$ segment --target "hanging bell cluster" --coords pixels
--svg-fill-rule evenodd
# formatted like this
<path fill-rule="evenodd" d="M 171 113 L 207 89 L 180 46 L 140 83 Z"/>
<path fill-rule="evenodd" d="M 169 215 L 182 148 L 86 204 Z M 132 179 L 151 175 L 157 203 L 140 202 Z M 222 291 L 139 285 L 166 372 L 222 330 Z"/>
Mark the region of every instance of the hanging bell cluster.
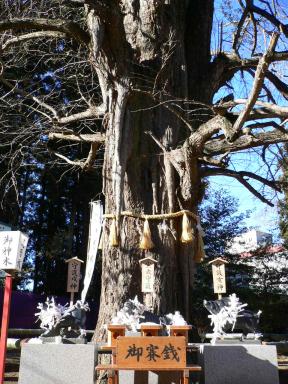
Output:
<path fill-rule="evenodd" d="M 191 219 L 186 212 L 179 212 L 175 214 L 171 214 L 168 218 L 179 217 L 182 213 L 182 230 L 180 240 L 183 244 L 194 243 L 196 242 L 196 247 L 194 257 L 194 261 L 198 263 L 202 262 L 205 256 L 204 246 L 203 239 L 204 233 L 201 227 L 200 222 L 198 217 L 197 220 L 197 224 L 195 229 L 193 224 L 192 226 Z M 155 247 L 153 242 L 149 222 L 149 217 L 145 216 L 140 216 L 144 221 L 143 232 L 140 239 L 139 248 L 143 250 L 149 250 Z M 109 243 L 111 247 L 115 247 L 119 246 L 119 223 L 116 218 L 111 215 L 112 221 L 110 226 L 109 239 Z M 159 219 L 163 218 L 163 215 L 159 215 Z M 156 215 L 154 215 L 153 219 L 156 219 Z M 167 214 L 165 217 L 169 216 Z M 194 220 L 196 219 L 194 215 Z"/>

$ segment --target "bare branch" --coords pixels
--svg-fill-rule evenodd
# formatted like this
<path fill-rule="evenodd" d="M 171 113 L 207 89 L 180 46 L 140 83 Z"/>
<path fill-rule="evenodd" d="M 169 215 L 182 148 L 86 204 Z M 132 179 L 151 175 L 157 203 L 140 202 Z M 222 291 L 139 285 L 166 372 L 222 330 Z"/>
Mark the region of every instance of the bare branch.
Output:
<path fill-rule="evenodd" d="M 248 15 L 248 10 L 249 9 L 245 8 L 239 21 L 237 26 L 237 30 L 234 36 L 233 41 L 232 48 L 235 52 L 239 52 L 238 51 L 237 47 L 241 32 L 243 25 Z"/>
<path fill-rule="evenodd" d="M 99 117 L 104 116 L 105 110 L 106 109 L 104 104 L 97 106 L 91 106 L 86 110 L 78 113 L 63 117 L 59 117 L 59 115 L 55 108 L 48 104 L 44 102 L 38 97 L 34 96 L 31 94 L 15 86 L 10 82 L 1 76 L 0 77 L 0 81 L 14 92 L 30 99 L 37 103 L 41 107 L 46 109 L 52 113 L 53 117 L 46 114 L 45 115 L 49 120 L 57 123 L 61 125 L 67 124 L 73 122 L 89 118 L 95 118 Z M 41 112 L 38 110 L 39 114 Z"/>
<path fill-rule="evenodd" d="M 93 134 L 74 134 L 62 132 L 53 132 L 48 135 L 49 140 L 62 140 L 76 142 L 98 143 L 104 143 L 105 141 L 105 134 L 104 134 L 97 132 Z"/>
<path fill-rule="evenodd" d="M 67 34 L 62 32 L 56 31 L 40 31 L 38 32 L 33 32 L 14 37 L 6 41 L 2 46 L 2 51 L 3 51 L 12 45 L 18 44 L 18 43 L 32 39 L 41 38 L 45 37 L 48 38 L 63 38 L 67 37 Z"/>
<path fill-rule="evenodd" d="M 274 33 L 269 44 L 267 51 L 259 61 L 255 74 L 254 82 L 252 88 L 251 92 L 249 96 L 246 104 L 244 108 L 241 112 L 233 127 L 233 136 L 230 138 L 232 141 L 236 134 L 243 126 L 247 119 L 253 107 L 256 102 L 263 85 L 265 77 L 266 70 L 268 69 L 270 63 L 270 59 L 275 49 L 279 36 L 279 34 Z"/>
<path fill-rule="evenodd" d="M 9 81 L 1 76 L 0 77 L 0 82 L 4 83 L 3 84 L 14 92 L 24 97 L 27 97 L 31 99 L 39 105 L 39 106 L 44 108 L 51 112 L 53 116 L 56 120 L 58 119 L 58 115 L 56 110 L 52 107 L 37 97 L 32 95 L 25 91 L 15 86 Z M 49 118 L 49 115 L 45 114 L 45 116 L 52 120 L 50 116 Z"/>
<path fill-rule="evenodd" d="M 85 161 L 79 160 L 71 160 L 67 157 L 53 150 L 50 150 L 55 156 L 63 160 L 68 164 L 78 167 L 80 167 L 84 172 L 89 171 L 92 167 L 95 161 L 97 153 L 97 149 L 99 148 L 99 143 L 91 143 L 91 147 L 88 155 Z"/>
<path fill-rule="evenodd" d="M 258 119 L 259 118 L 266 118 L 270 116 L 271 118 L 271 115 L 267 116 L 265 116 L 265 112 L 269 114 L 269 113 L 273 115 L 273 117 L 287 117 L 288 115 L 288 107 L 281 106 L 271 103 L 260 101 L 255 101 L 254 105 L 264 108 L 261 111 L 260 107 L 259 109 L 254 109 L 248 118 L 246 118 L 246 121 L 250 119 L 251 121 L 251 118 L 256 119 L 255 115 L 259 115 Z M 220 104 L 213 107 L 216 112 L 218 109 L 228 109 L 240 104 L 248 104 L 249 100 L 245 99 L 235 99 L 235 100 Z"/>
<path fill-rule="evenodd" d="M 199 160 L 204 162 L 205 164 L 215 166 L 222 168 L 226 168 L 228 164 L 229 158 L 227 159 L 230 153 L 229 152 L 222 154 L 220 157 L 216 158 L 209 157 L 207 156 L 203 156 L 203 158 L 199 158 Z"/>
<path fill-rule="evenodd" d="M 0 22 L 0 32 L 3 32 L 7 30 L 17 30 L 15 31 L 23 30 L 27 30 L 31 29 L 43 31 L 43 30 L 50 31 L 56 31 L 64 33 L 68 35 L 80 43 L 88 45 L 90 40 L 89 34 L 82 29 L 78 24 L 68 20 L 55 19 L 31 18 L 26 18 L 24 19 L 17 19 L 7 20 Z"/>
<path fill-rule="evenodd" d="M 288 131 L 286 134 L 278 130 L 274 130 L 269 132 L 261 133 L 250 135 L 244 135 L 235 140 L 234 142 L 230 143 L 225 140 L 214 139 L 207 142 L 204 147 L 204 153 L 210 156 L 221 154 L 227 152 L 234 152 L 250 148 L 259 147 L 259 146 L 273 144 L 288 141 Z"/>
<path fill-rule="evenodd" d="M 274 15 L 255 5 L 253 0 L 246 0 L 247 6 L 250 12 L 256 13 L 259 15 L 260 15 L 268 20 L 275 26 L 278 28 L 279 32 L 283 32 L 283 33 L 287 38 L 288 36 L 288 27 L 277 19 Z"/>
<path fill-rule="evenodd" d="M 97 149 L 99 148 L 99 143 L 92 143 L 91 146 L 89 153 L 86 160 L 83 164 L 82 169 L 85 171 L 89 171 L 92 167 L 95 161 L 97 153 Z"/>
<path fill-rule="evenodd" d="M 252 172 L 246 171 L 235 171 L 230 169 L 216 168 L 207 168 L 202 171 L 204 177 L 207 176 L 216 176 L 220 175 L 233 177 L 238 178 L 238 177 L 245 178 L 243 177 L 251 178 L 258 181 L 263 184 L 279 192 L 281 192 L 280 184 L 275 181 L 271 180 L 268 180 Z"/>
<path fill-rule="evenodd" d="M 144 132 L 149 135 L 162 150 L 164 152 L 166 152 L 166 149 L 164 145 L 155 137 L 151 131 L 146 131 L 148 132 Z"/>
<path fill-rule="evenodd" d="M 68 164 L 79 167 L 82 167 L 83 163 L 82 161 L 77 160 L 75 161 L 71 160 L 67 157 L 62 154 L 59 153 L 51 150 L 49 151 L 51 152 L 57 157 L 63 160 Z"/>
<path fill-rule="evenodd" d="M 288 85 L 279 79 L 279 77 L 274 74 L 270 71 L 266 71 L 266 76 L 270 82 L 274 85 L 285 98 L 288 99 Z"/>
<path fill-rule="evenodd" d="M 247 189 L 262 202 L 267 204 L 272 207 L 275 205 L 272 203 L 261 194 L 246 180 L 245 180 L 244 176 L 237 172 L 233 171 L 230 170 L 210 168 L 204 171 L 203 172 L 203 176 L 209 177 L 210 176 L 219 176 L 219 175 L 223 176 L 232 177 L 236 179 Z"/>
<path fill-rule="evenodd" d="M 216 56 L 211 64 L 212 74 L 219 88 L 232 79 L 232 78 L 237 71 L 250 68 L 256 68 L 262 58 L 262 57 L 257 56 L 247 59 L 248 58 L 243 59 L 236 53 L 226 52 L 222 52 L 217 55 Z M 288 59 L 288 51 L 279 51 L 272 54 L 270 58 L 270 63 L 274 62 L 285 61 Z"/>
<path fill-rule="evenodd" d="M 198 150 L 202 149 L 205 142 L 214 134 L 220 130 L 224 131 L 225 137 L 230 137 L 232 129 L 232 125 L 230 121 L 224 116 L 217 115 L 209 120 L 198 128 L 196 132 L 192 133 L 187 140 L 187 145 L 197 147 Z"/>
<path fill-rule="evenodd" d="M 58 118 L 57 121 L 60 124 L 66 124 L 77 121 L 89 118 L 93 118 L 102 117 L 104 116 L 105 108 L 106 107 L 102 104 L 98 106 L 92 106 L 86 110 L 81 112 L 64 117 Z"/>

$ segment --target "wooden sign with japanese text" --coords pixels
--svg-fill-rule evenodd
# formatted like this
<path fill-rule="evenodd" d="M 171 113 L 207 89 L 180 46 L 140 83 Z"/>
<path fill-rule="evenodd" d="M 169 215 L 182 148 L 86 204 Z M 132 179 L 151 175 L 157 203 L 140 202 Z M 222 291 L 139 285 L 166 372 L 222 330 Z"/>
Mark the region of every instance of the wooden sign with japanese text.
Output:
<path fill-rule="evenodd" d="M 5 270 L 12 270 L 20 272 L 21 271 L 24 258 L 28 241 L 28 235 L 25 234 L 19 231 L 0 231 L 0 269 Z"/>
<path fill-rule="evenodd" d="M 140 260 L 139 262 L 141 266 L 142 278 L 142 287 L 141 291 L 144 293 L 153 293 L 154 289 L 154 267 L 156 263 L 157 265 L 157 261 L 150 257 L 146 257 L 146 258 Z"/>
<path fill-rule="evenodd" d="M 146 293 L 151 292 L 153 292 L 154 282 L 154 263 L 150 263 L 152 264 L 142 264 L 142 289 L 141 291 Z"/>
<path fill-rule="evenodd" d="M 212 264 L 213 283 L 214 287 L 214 293 L 220 293 L 218 294 L 226 293 L 226 283 L 225 268 L 225 264 L 215 263 L 216 264 Z"/>
<path fill-rule="evenodd" d="M 81 261 L 70 259 L 68 263 L 68 269 L 67 288 L 67 292 L 75 292 L 75 293 L 79 291 L 79 283 L 81 276 Z"/>
<path fill-rule="evenodd" d="M 156 336 L 140 337 L 129 337 L 119 337 L 117 340 L 117 349 L 116 353 L 117 359 L 117 366 L 122 369 L 139 369 L 140 368 L 152 370 L 162 369 L 166 368 L 172 370 L 182 369 L 186 367 L 186 344 L 185 337 L 161 337 Z"/>

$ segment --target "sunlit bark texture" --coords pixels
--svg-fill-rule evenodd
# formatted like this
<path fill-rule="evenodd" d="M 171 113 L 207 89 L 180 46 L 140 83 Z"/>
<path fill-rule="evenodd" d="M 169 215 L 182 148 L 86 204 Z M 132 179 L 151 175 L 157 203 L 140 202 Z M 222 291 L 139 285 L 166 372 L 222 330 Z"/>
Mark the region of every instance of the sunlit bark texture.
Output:
<path fill-rule="evenodd" d="M 173 213 L 184 209 L 196 213 L 203 194 L 206 178 L 221 175 L 235 178 L 265 203 L 272 204 L 263 191 L 255 188 L 254 180 L 274 190 L 280 189 L 268 171 L 268 177 L 233 168 L 233 153 L 251 148 L 262 148 L 260 154 L 265 162 L 265 151 L 273 144 L 287 141 L 288 137 L 285 126 L 288 115 L 288 108 L 283 101 L 287 97 L 288 89 L 282 78 L 285 73 L 284 61 L 288 58 L 286 44 L 288 35 L 284 12 L 275 0 L 273 8 L 266 2 L 250 1 L 176 0 L 86 0 L 57 2 L 48 1 L 49 11 L 45 12 L 37 2 L 25 7 L 21 2 L 14 8 L 3 6 L 3 20 L 0 24 L 2 50 L 0 84 L 4 104 L 1 108 L 3 123 L 0 134 L 6 146 L 3 151 L 9 174 L 16 174 L 30 156 L 37 158 L 47 146 L 54 165 L 90 172 L 96 166 L 102 166 L 106 213 L 115 215 L 119 232 L 119 246 L 111 247 L 109 243 L 110 218 L 106 220 L 104 231 L 101 300 L 99 317 L 95 338 L 103 337 L 103 324 L 108 322 L 125 300 L 141 294 L 141 280 L 139 260 L 148 255 L 158 260 L 153 305 L 155 312 L 164 313 L 178 309 L 190 321 L 190 307 L 193 300 L 193 281 L 197 241 L 185 244 L 180 242 L 181 218 L 149 222 L 155 247 L 147 252 L 139 249 L 140 234 L 143 229 L 143 220 L 121 215 L 123 211 L 145 214 Z M 9 127 L 17 124 L 16 135 L 9 132 Z M 81 159 L 75 151 L 77 145 L 81 146 Z M 196 222 L 192 220 L 193 229 L 197 235 Z M 45 79 L 50 76 L 51 84 L 46 84 Z M 9 108 L 14 110 L 14 117 L 10 116 Z"/>

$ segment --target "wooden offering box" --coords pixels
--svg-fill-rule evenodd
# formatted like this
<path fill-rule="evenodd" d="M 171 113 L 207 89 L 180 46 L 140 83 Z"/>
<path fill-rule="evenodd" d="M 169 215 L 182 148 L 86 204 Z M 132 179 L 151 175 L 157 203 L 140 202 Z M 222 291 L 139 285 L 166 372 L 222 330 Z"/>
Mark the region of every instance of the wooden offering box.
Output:
<path fill-rule="evenodd" d="M 116 357 L 116 364 L 123 369 L 146 370 L 181 370 L 186 368 L 186 345 L 184 337 L 165 337 L 162 336 L 158 337 L 119 337 L 117 341 Z"/>
<path fill-rule="evenodd" d="M 121 336 L 125 336 L 126 325 L 115 325 L 111 324 L 107 326 L 108 332 L 108 343 L 107 345 L 112 347 L 116 347 L 116 342 L 118 337 Z"/>
<path fill-rule="evenodd" d="M 168 325 L 169 335 L 170 336 L 184 336 L 186 341 L 187 344 L 188 342 L 188 333 L 192 328 L 192 326 L 190 325 L 176 326 L 178 325 L 170 325 L 169 327 Z"/>
<path fill-rule="evenodd" d="M 162 330 L 162 326 L 160 325 L 150 325 L 142 324 L 140 328 L 141 330 L 141 336 L 159 336 L 160 331 Z"/>

